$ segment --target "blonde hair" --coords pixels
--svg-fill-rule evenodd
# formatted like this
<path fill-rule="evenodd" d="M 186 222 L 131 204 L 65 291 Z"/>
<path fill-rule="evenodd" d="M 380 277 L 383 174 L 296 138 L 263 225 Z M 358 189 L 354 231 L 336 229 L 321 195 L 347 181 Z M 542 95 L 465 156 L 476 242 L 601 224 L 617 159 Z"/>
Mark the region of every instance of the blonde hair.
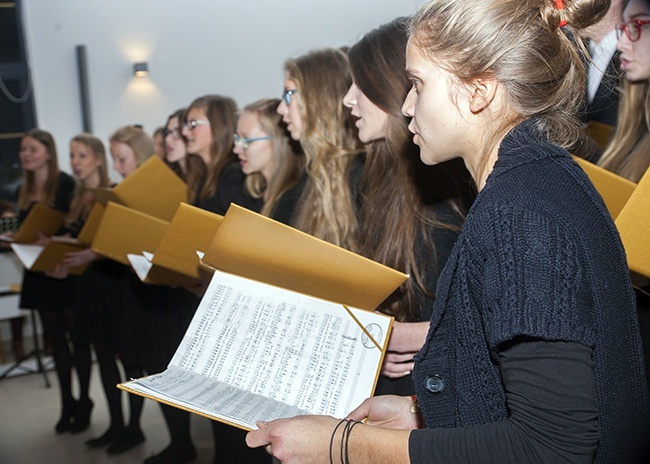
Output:
<path fill-rule="evenodd" d="M 623 93 L 618 112 L 618 119 L 615 133 L 607 148 L 599 161 L 600 166 L 634 182 L 638 182 L 650 166 L 650 79 L 640 82 L 625 81 Z"/>
<path fill-rule="evenodd" d="M 272 145 L 274 169 L 271 178 L 267 179 L 259 171 L 246 176 L 246 189 L 255 198 L 266 197 L 261 211 L 261 215 L 270 216 L 278 200 L 284 193 L 298 182 L 304 163 L 304 158 L 294 152 L 291 146 L 289 136 L 280 116 L 276 110 L 280 103 L 279 99 L 264 98 L 245 106 L 241 113 L 247 112 L 256 114 L 261 130 L 272 137 Z"/>
<path fill-rule="evenodd" d="M 47 161 L 48 171 L 48 177 L 44 188 L 43 197 L 40 202 L 45 205 L 52 206 L 57 192 L 60 172 L 58 162 L 56 145 L 53 137 L 49 132 L 38 129 L 31 129 L 24 134 L 23 138 L 27 137 L 32 138 L 44 146 L 49 156 Z M 20 209 L 27 209 L 32 202 L 35 196 L 35 173 L 23 170 L 23 174 L 25 180 L 19 189 L 17 203 Z"/>
<path fill-rule="evenodd" d="M 155 150 L 151 139 L 148 134 L 145 133 L 142 128 L 135 126 L 125 126 L 116 130 L 111 136 L 109 140 L 110 143 L 123 143 L 129 146 L 135 153 L 137 165 L 139 166 L 150 157 L 153 155 Z"/>
<path fill-rule="evenodd" d="M 356 251 L 358 247 L 358 223 L 356 215 L 356 200 L 350 186 L 350 174 L 360 147 L 353 121 L 348 109 L 343 106 L 342 100 L 352 81 L 346 54 L 341 50 L 330 48 L 314 51 L 285 63 L 285 70 L 288 76 L 296 82 L 298 93 L 297 103 L 303 127 L 300 142 L 306 158 L 307 181 L 292 221 L 292 225 L 308 233 L 339 246 Z"/>
<path fill-rule="evenodd" d="M 583 102 L 586 82 L 586 71 L 582 57 L 583 48 L 581 40 L 573 41 L 566 32 L 576 32 L 595 23 L 605 15 L 610 4 L 609 0 L 564 0 L 567 28 L 560 28 L 560 14 L 554 2 L 549 0 L 485 0 L 477 1 L 433 0 L 424 5 L 413 18 L 410 29 L 410 40 L 428 59 L 455 76 L 459 85 L 468 84 L 478 78 L 494 78 L 500 83 L 506 95 L 508 109 L 490 140 L 484 141 L 485 153 L 490 152 L 511 127 L 526 119 L 532 119 L 537 131 L 554 143 L 564 147 L 570 147 L 579 140 L 583 128 L 577 114 Z"/>
<path fill-rule="evenodd" d="M 104 145 L 100 139 L 90 134 L 83 133 L 75 136 L 71 139 L 71 143 L 76 142 L 82 144 L 91 152 L 93 157 L 100 162 L 98 169 L 100 180 L 98 187 L 108 187 L 110 184 L 110 179 L 108 175 L 106 151 Z M 70 205 L 70 209 L 65 221 L 66 226 L 71 227 L 77 220 L 86 220 L 90 212 L 91 207 L 88 203 L 84 202 L 84 196 L 88 190 L 82 183 L 78 182 Z"/>

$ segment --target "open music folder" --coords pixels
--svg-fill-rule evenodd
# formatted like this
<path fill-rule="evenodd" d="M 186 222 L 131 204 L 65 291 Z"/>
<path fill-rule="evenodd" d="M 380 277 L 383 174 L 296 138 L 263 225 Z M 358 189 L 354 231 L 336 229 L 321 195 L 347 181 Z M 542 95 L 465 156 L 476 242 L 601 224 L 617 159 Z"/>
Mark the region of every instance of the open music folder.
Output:
<path fill-rule="evenodd" d="M 176 353 L 164 372 L 121 384 L 118 388 L 247 430 L 256 429 L 256 421 L 265 421 L 305 414 L 324 414 L 342 418 L 373 393 L 387 345 L 393 318 L 376 312 L 347 308 L 341 305 L 216 270 L 207 291 Z"/>
<path fill-rule="evenodd" d="M 640 180 L 636 188 L 616 219 L 615 223 L 619 231 L 626 252 L 628 264 L 631 270 L 650 279 L 650 243 L 647 239 L 650 235 L 650 168 Z"/>
<path fill-rule="evenodd" d="M 614 173 L 581 158 L 574 156 L 574 160 L 581 166 L 592 182 L 602 197 L 608 210 L 614 219 L 616 219 L 628 201 L 637 186 L 638 185 Z"/>
<path fill-rule="evenodd" d="M 326 414 L 342 418 L 373 393 L 387 346 L 393 319 L 373 310 L 409 277 L 404 274 L 236 205 L 230 206 L 204 256 L 204 262 L 213 274 L 206 292 L 183 339 L 167 369 L 162 373 L 124 383 L 119 388 L 247 430 L 254 429 L 258 420 L 270 420 L 301 414 Z"/>
<path fill-rule="evenodd" d="M 167 285 L 195 285 L 200 282 L 210 282 L 211 272 L 202 267 L 197 252 L 206 250 L 217 232 L 221 223 L 223 216 L 183 203 L 181 203 L 157 247 L 152 250 L 143 250 L 139 253 L 132 253 L 127 255 L 132 267 L 142 282 L 150 284 Z"/>
<path fill-rule="evenodd" d="M 113 188 L 97 188 L 89 189 L 97 201 L 105 205 L 111 202 L 120 204 L 163 220 L 169 222 L 173 216 L 179 204 L 188 201 L 187 186 L 163 161 L 155 156 L 151 156 L 131 174 Z"/>
<path fill-rule="evenodd" d="M 166 231 L 169 223 L 158 218 L 114 202 L 108 201 L 97 232 L 92 242 L 91 249 L 96 253 L 104 257 L 129 266 L 128 254 L 155 250 Z"/>
<path fill-rule="evenodd" d="M 15 233 L 11 236 L 0 236 L 0 240 L 12 243 L 20 243 L 27 244 L 35 242 L 39 239 L 39 233 L 48 237 L 54 234 L 60 229 L 65 217 L 66 213 L 38 203 L 31 208 Z"/>
<path fill-rule="evenodd" d="M 49 241 L 45 246 L 29 244 L 12 243 L 11 247 L 14 252 L 26 269 L 32 272 L 52 272 L 64 259 L 67 253 L 80 251 L 90 246 L 100 224 L 104 210 L 103 204 L 96 203 L 93 207 L 77 238 L 73 238 L 64 236 L 52 236 Z M 69 275 L 81 275 L 87 268 L 89 263 L 72 267 L 69 271 Z"/>

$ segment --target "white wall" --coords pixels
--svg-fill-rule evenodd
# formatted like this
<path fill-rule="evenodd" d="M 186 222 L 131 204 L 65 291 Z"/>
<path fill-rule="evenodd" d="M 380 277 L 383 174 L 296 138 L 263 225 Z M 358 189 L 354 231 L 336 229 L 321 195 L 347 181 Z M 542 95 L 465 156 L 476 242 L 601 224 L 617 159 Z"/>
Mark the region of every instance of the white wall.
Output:
<path fill-rule="evenodd" d="M 412 14 L 424 0 L 180 0 L 22 0 L 24 25 L 33 82 L 38 126 L 55 134 L 59 151 L 61 168 L 69 172 L 67 141 L 82 129 L 75 49 L 77 45 L 86 45 L 89 80 L 91 113 L 94 134 L 105 141 L 117 127 L 138 122 L 150 133 L 165 121 L 167 115 L 203 94 L 217 93 L 233 97 L 240 106 L 262 97 L 278 96 L 282 88 L 283 61 L 319 47 L 351 45 L 367 31 L 398 16 Z M 148 79 L 132 77 L 132 62 L 148 61 L 150 72 Z"/>

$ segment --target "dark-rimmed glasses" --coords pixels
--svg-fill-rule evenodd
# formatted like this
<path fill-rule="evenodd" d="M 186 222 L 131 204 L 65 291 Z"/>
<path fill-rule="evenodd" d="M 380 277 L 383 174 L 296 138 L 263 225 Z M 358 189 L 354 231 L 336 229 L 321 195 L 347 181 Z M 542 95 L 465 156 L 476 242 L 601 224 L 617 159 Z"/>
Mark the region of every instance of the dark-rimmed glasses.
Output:
<path fill-rule="evenodd" d="M 299 91 L 296 89 L 285 89 L 281 96 L 281 98 L 287 106 L 290 106 L 291 102 L 291 96 Z"/>
<path fill-rule="evenodd" d="M 185 129 L 185 127 L 192 131 L 199 125 L 210 125 L 209 121 L 205 120 L 197 120 L 193 119 L 191 120 L 187 120 L 183 126 Z"/>
<path fill-rule="evenodd" d="M 249 144 L 256 141 L 268 140 L 273 137 L 269 135 L 260 137 L 250 138 L 241 137 L 237 134 L 234 134 L 234 146 L 242 150 L 246 150 Z"/>
<path fill-rule="evenodd" d="M 623 32 L 624 30 L 628 38 L 632 43 L 640 39 L 641 35 L 641 30 L 643 26 L 650 24 L 650 20 L 641 20 L 635 19 L 629 21 L 626 23 L 622 23 L 616 26 L 616 31 L 617 39 L 621 38 Z"/>

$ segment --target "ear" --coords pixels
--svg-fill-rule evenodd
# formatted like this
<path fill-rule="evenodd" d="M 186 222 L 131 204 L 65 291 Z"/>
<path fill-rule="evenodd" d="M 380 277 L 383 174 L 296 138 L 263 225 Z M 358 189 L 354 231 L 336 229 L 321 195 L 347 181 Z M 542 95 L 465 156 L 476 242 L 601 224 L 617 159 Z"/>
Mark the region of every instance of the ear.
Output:
<path fill-rule="evenodd" d="M 479 113 L 489 106 L 493 101 L 497 92 L 498 84 L 496 80 L 492 78 L 479 78 L 474 80 L 470 86 L 470 110 L 475 114 Z"/>

